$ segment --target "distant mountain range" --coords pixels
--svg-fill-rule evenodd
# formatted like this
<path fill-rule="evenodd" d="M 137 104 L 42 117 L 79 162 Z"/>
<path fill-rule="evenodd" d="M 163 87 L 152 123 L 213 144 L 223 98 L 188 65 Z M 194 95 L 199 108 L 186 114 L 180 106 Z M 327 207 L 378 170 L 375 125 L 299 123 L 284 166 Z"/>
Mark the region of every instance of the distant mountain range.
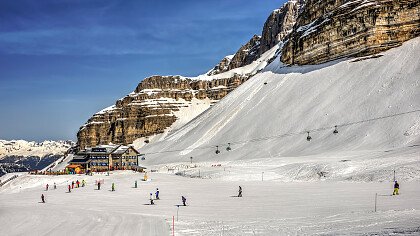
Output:
<path fill-rule="evenodd" d="M 4 140 L 0 140 L 0 176 L 6 173 L 34 170 L 40 170 L 46 167 L 58 159 L 63 157 L 70 148 L 76 144 L 72 141 L 44 141 L 40 143 L 31 141 L 19 140 L 14 140 L 8 141 Z"/>

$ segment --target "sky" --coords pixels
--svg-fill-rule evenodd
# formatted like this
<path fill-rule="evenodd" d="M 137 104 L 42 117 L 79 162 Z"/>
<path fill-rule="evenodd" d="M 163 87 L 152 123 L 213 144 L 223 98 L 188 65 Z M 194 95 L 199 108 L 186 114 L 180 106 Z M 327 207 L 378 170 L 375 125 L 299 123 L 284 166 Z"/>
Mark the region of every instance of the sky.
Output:
<path fill-rule="evenodd" d="M 255 34 L 261 35 L 264 22 L 272 11 L 282 5 L 286 0 L 178 0 L 45 0 L 41 1 L 25 0 L 1 0 L 0 5 L 0 108 L 0 139 L 21 139 L 37 141 L 50 140 L 75 140 L 78 129 L 95 113 L 104 108 L 114 104 L 116 100 L 133 91 L 141 80 L 152 75 L 175 75 L 194 76 L 205 73 L 215 65 L 225 56 L 234 53 Z"/>

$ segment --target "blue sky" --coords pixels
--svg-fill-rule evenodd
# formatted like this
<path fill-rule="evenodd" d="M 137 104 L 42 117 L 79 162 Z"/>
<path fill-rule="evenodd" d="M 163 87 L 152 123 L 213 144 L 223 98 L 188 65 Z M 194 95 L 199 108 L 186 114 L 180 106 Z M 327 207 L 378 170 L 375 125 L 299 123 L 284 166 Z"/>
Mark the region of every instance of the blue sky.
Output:
<path fill-rule="evenodd" d="M 178 74 L 188 76 L 194 76 L 206 72 L 227 54 L 232 54 L 254 34 L 261 34 L 263 24 L 271 11 L 283 4 L 285 0 L 181 0 L 177 1 L 163 0 L 113 0 L 45 0 L 41 1 L 25 0 L 1 0 L 0 5 L 0 106 L 2 111 L 0 117 L 0 139 L 22 139 L 40 141 L 47 139 L 70 139 L 75 140 L 78 129 L 92 114 L 114 103 L 118 99 L 131 92 L 144 77 L 157 74 L 162 75 Z"/>

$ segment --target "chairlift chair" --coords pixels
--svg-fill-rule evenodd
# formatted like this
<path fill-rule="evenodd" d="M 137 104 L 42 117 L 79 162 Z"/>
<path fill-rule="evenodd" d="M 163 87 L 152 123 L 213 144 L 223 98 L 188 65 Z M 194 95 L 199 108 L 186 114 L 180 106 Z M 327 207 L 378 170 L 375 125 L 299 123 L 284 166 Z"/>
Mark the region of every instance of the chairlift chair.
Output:
<path fill-rule="evenodd" d="M 308 136 L 307 137 L 307 141 L 311 141 L 312 137 L 310 136 L 310 132 L 307 132 Z"/>
<path fill-rule="evenodd" d="M 231 143 L 228 143 L 228 147 L 226 149 L 227 151 L 231 151 L 232 150 L 230 146 Z"/>
<path fill-rule="evenodd" d="M 216 150 L 215 153 L 217 154 L 221 153 L 220 152 L 218 148 L 220 146 L 216 146 Z"/>
<path fill-rule="evenodd" d="M 334 129 L 333 134 L 338 134 L 339 133 L 337 127 L 337 125 L 335 125 L 335 131 Z"/>

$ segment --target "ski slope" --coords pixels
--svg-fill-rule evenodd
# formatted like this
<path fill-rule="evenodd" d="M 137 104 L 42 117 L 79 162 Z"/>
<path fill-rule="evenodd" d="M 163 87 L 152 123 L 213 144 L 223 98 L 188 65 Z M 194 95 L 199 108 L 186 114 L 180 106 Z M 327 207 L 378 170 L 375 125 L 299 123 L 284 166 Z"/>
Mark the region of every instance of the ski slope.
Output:
<path fill-rule="evenodd" d="M 146 182 L 139 181 L 144 176 L 138 173 L 115 171 L 108 176 L 99 174 L 92 176 L 22 176 L 0 189 L 0 222 L 3 231 L 10 235 L 73 235 L 77 234 L 120 235 L 171 235 L 172 216 L 175 218 L 175 235 L 338 235 L 418 235 L 420 218 L 420 188 L 418 182 L 401 182 L 401 195 L 392 197 L 392 182 L 373 182 L 365 183 L 329 181 L 307 182 L 246 181 L 227 181 L 215 179 L 187 178 L 166 173 L 149 173 L 151 180 Z M 87 181 L 87 187 L 73 189 L 71 193 L 67 193 L 67 184 L 78 179 Z M 160 191 L 161 200 L 155 200 L 156 206 L 149 205 L 149 193 L 154 193 L 157 187 Z M 101 190 L 95 190 L 94 180 L 104 180 Z M 181 202 L 181 195 L 187 198 L 188 207 L 177 207 Z M 243 187 L 243 198 L 236 197 L 239 184 Z M 376 213 L 374 211 L 374 201 L 375 193 L 379 194 Z M 39 203 L 41 194 L 46 196 L 46 204 Z M 117 187 L 115 192 L 110 191 L 112 182 Z M 50 191 L 45 191 L 44 185 L 50 183 Z M 57 190 L 51 190 L 54 182 L 58 184 Z M 135 179 L 139 182 L 138 188 L 133 188 Z"/>
<path fill-rule="evenodd" d="M 420 109 L 420 37 L 406 42 L 403 46 L 389 50 L 374 58 L 347 59 L 319 65 L 297 66 L 288 67 L 281 64 L 277 59 L 262 72 L 253 77 L 214 106 L 162 141 L 143 148 L 141 152 L 146 154 L 146 163 L 159 165 L 167 163 L 186 162 L 192 156 L 196 162 L 205 162 L 250 161 L 257 165 L 255 160 L 266 158 L 274 159 L 279 165 L 294 164 L 299 168 L 312 162 L 327 163 L 339 161 L 346 156 L 363 157 L 348 163 L 349 168 L 343 169 L 343 173 L 357 171 L 367 165 L 375 165 L 376 161 L 386 156 L 391 163 L 386 169 L 391 171 L 396 163 L 400 166 L 414 169 L 415 175 L 407 174 L 407 178 L 418 178 L 419 169 L 418 149 L 412 149 L 420 144 L 420 112 L 395 117 L 341 127 L 340 125 Z M 312 140 L 308 143 L 305 131 L 317 129 L 331 127 L 326 130 L 311 133 Z M 339 125 L 339 135 L 332 134 L 335 125 Z M 225 151 L 228 142 L 232 143 L 232 152 Z M 218 156 L 214 153 L 218 144 L 222 152 Z M 291 134 L 286 137 L 265 139 L 283 134 Z M 368 158 L 373 160 L 364 163 Z"/>

